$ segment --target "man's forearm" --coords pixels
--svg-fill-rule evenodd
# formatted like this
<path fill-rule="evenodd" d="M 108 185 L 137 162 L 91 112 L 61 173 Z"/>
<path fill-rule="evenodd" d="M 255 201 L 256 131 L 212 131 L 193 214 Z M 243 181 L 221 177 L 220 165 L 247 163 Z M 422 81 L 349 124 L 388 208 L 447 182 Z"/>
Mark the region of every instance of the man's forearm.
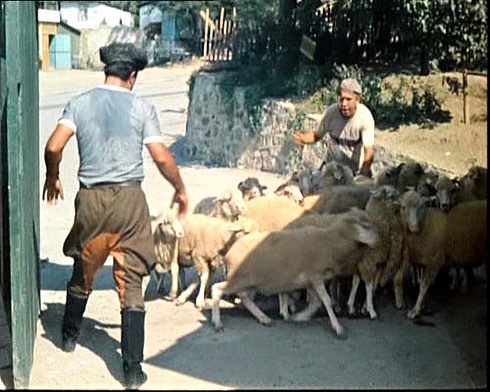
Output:
<path fill-rule="evenodd" d="M 374 152 L 375 150 L 374 146 L 369 146 L 371 147 L 366 147 L 364 150 L 364 160 L 361 166 L 360 171 L 361 174 L 366 175 L 370 174 L 370 168 L 374 159 Z"/>
<path fill-rule="evenodd" d="M 175 191 L 181 193 L 185 193 L 185 186 L 180 175 L 180 173 L 174 161 L 173 160 L 169 160 L 164 162 L 157 162 L 157 166 L 160 172 L 165 179 L 174 187 Z"/>
<path fill-rule="evenodd" d="M 46 178 L 54 179 L 59 177 L 59 167 L 62 157 L 62 153 L 60 152 L 54 152 L 49 150 L 45 150 L 45 154 L 44 156 L 46 168 Z"/>

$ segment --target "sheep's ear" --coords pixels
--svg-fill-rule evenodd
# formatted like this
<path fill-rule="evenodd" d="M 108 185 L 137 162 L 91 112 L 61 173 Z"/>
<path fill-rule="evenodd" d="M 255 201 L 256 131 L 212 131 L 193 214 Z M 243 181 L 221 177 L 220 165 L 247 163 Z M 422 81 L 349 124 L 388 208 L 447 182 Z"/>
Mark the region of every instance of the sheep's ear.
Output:
<path fill-rule="evenodd" d="M 244 184 L 243 186 L 243 181 L 242 181 L 237 185 L 239 186 L 237 186 L 239 190 L 243 192 Z"/>
<path fill-rule="evenodd" d="M 170 208 L 170 213 L 172 218 L 177 219 L 179 212 L 179 207 L 178 203 L 172 203 L 171 207 Z"/>
<path fill-rule="evenodd" d="M 401 163 L 394 169 L 394 173 L 392 174 L 399 174 L 400 172 L 406 164 L 407 163 Z"/>
<path fill-rule="evenodd" d="M 415 168 L 415 173 L 418 174 L 424 173 L 424 170 L 420 163 L 416 163 Z"/>
<path fill-rule="evenodd" d="M 435 196 L 432 196 L 428 197 L 423 197 L 423 204 L 427 207 L 431 207 L 435 205 L 436 198 Z"/>

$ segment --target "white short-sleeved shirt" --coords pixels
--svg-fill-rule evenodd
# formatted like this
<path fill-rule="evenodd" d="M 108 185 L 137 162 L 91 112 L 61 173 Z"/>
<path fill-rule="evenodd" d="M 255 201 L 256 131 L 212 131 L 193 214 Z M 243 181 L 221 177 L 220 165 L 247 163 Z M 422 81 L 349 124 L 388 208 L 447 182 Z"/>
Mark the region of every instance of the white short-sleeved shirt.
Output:
<path fill-rule="evenodd" d="M 336 160 L 349 165 L 355 172 L 360 168 L 364 159 L 364 147 L 374 146 L 374 135 L 375 123 L 371 111 L 363 104 L 358 102 L 354 116 L 350 118 L 346 118 L 341 115 L 337 102 L 327 107 L 315 133 L 320 138 L 327 135 L 327 160 Z"/>
<path fill-rule="evenodd" d="M 144 177 L 142 149 L 144 144 L 164 141 L 160 128 L 155 106 L 140 98 L 129 90 L 121 87 L 106 85 L 101 85 L 71 99 L 65 107 L 59 122 L 71 128 L 76 134 L 80 158 L 80 165 L 78 173 L 78 178 L 80 182 L 88 186 L 103 182 L 118 183 L 128 181 L 142 181 Z"/>

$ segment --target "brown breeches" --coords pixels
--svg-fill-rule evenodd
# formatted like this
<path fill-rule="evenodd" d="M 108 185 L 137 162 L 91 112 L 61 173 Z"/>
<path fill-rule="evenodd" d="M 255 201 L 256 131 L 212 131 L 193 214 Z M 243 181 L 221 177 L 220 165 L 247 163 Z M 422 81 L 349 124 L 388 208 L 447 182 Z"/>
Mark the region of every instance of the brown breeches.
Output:
<path fill-rule="evenodd" d="M 144 309 L 144 302 L 142 292 L 142 278 L 149 274 L 155 263 L 155 255 L 150 223 L 148 206 L 144 193 L 140 187 L 113 187 L 79 189 L 75 201 L 75 217 L 73 226 L 65 241 L 63 248 L 64 255 L 74 258 L 74 266 L 71 280 L 68 285 L 68 290 L 75 293 L 87 295 L 91 293 L 94 279 L 109 256 L 113 257 L 113 276 L 116 283 L 121 309 L 134 306 Z"/>

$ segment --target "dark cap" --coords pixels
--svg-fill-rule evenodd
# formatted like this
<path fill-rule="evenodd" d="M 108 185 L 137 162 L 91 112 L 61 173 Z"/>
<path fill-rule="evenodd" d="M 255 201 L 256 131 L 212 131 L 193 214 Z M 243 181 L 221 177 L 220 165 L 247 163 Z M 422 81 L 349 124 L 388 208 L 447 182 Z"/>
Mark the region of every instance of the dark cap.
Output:
<path fill-rule="evenodd" d="M 143 36 L 141 32 L 133 28 L 130 28 L 126 26 L 115 26 L 111 32 L 107 44 L 99 49 L 100 60 L 107 65 L 119 62 L 123 62 L 132 63 L 138 71 L 143 69 L 148 65 L 148 60 L 146 51 L 143 47 Z"/>

